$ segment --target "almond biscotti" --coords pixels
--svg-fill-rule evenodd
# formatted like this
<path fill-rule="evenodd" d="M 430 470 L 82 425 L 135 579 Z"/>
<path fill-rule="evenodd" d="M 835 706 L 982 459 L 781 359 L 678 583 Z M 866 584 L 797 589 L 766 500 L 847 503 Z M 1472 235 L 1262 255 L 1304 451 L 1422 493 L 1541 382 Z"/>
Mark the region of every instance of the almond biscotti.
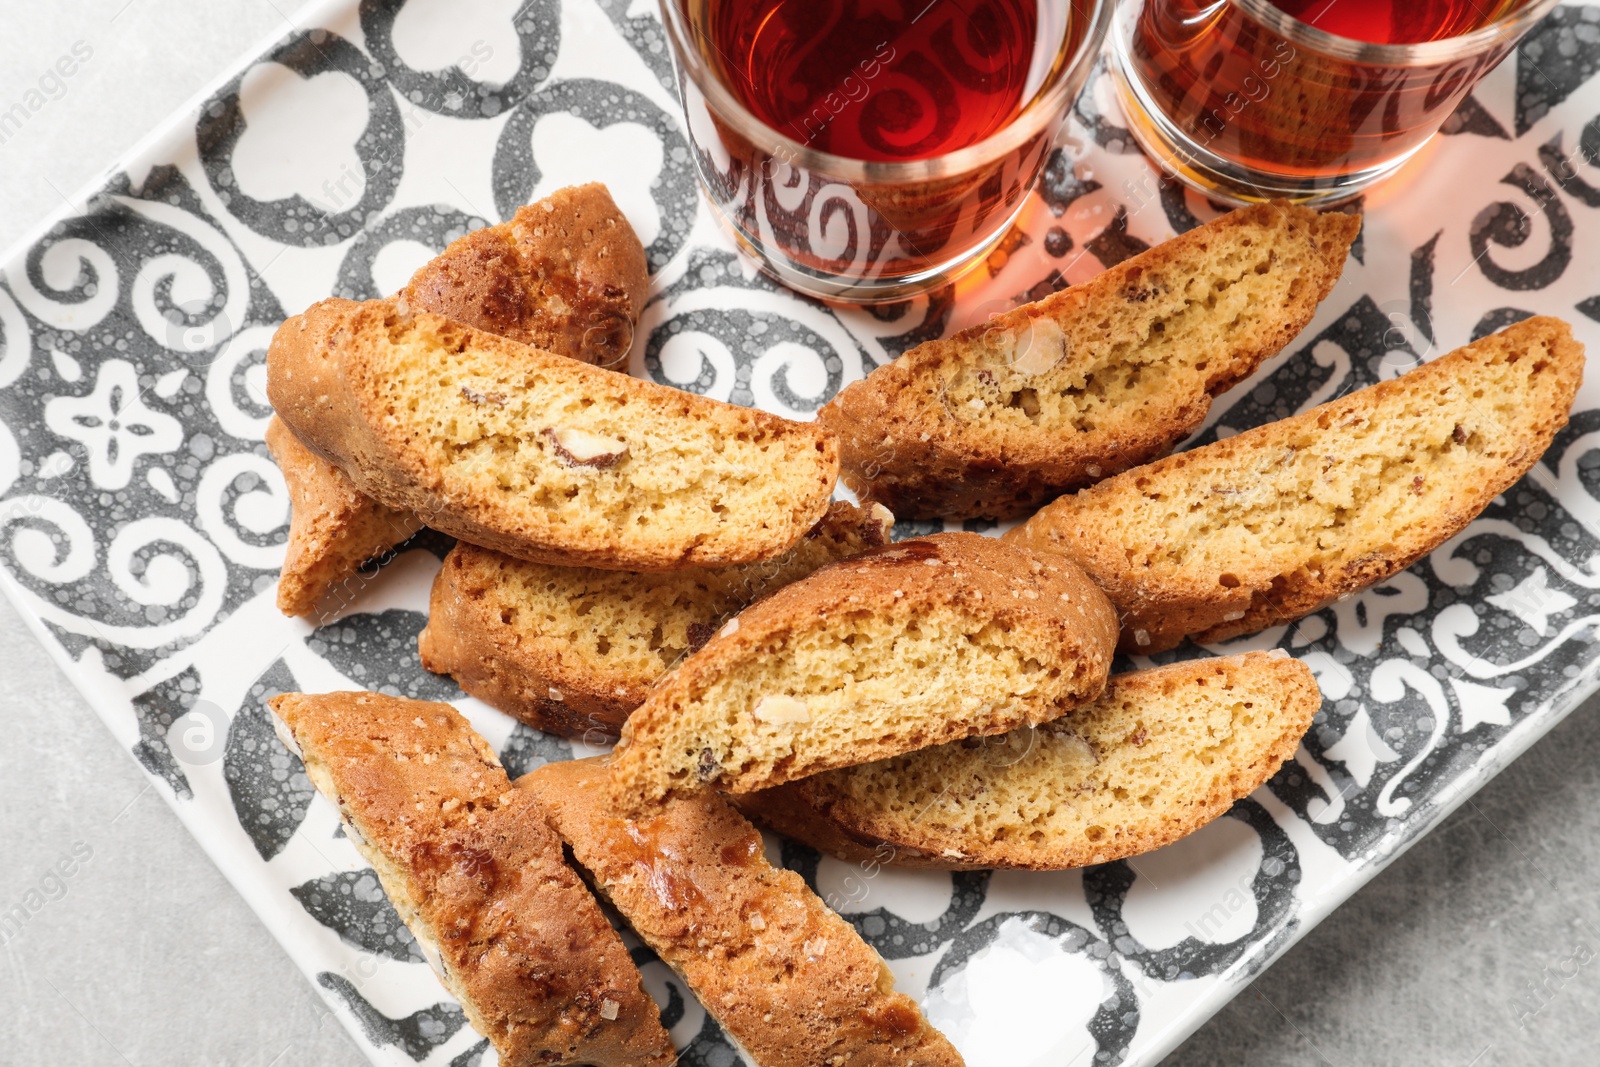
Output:
<path fill-rule="evenodd" d="M 323 695 L 283 694 L 269 701 L 287 745 L 302 758 L 310 782 L 337 807 L 351 841 L 373 867 L 392 904 L 476 1029 L 489 1037 L 506 1065 L 588 1064 L 622 1067 L 676 1062 L 673 1049 L 631 956 L 579 878 L 565 863 L 561 845 L 532 794 L 514 789 L 494 752 L 449 705 L 350 691 Z"/>
<path fill-rule="evenodd" d="M 824 429 L 592 367 L 425 312 L 410 312 L 392 302 L 323 301 L 281 325 L 268 351 L 268 395 L 278 414 L 307 446 L 342 469 L 360 491 L 393 508 L 414 511 L 430 526 L 466 541 L 534 562 L 638 571 L 735 564 L 770 558 L 789 549 L 825 513 L 837 475 L 837 442 Z"/>
<path fill-rule="evenodd" d="M 818 416 L 841 440 L 845 483 L 862 498 L 884 503 L 900 518 L 1005 518 L 1025 513 L 1045 501 L 1164 454 L 1201 425 L 1213 398 L 1246 377 L 1299 333 L 1337 280 L 1361 221 L 1345 214 L 1323 214 L 1279 202 L 1244 208 L 1137 255 L 1086 283 L 1022 306 L 943 340 L 925 342 L 841 392 Z"/>
<path fill-rule="evenodd" d="M 642 574 L 531 563 L 461 542 L 450 552 L 434 582 L 427 626 L 418 638 L 422 664 L 432 672 L 451 675 L 465 691 L 546 732 L 585 738 L 593 743 L 614 739 L 624 719 L 645 699 L 651 686 L 686 654 L 699 648 L 731 617 L 758 598 L 825 565 L 888 542 L 892 516 L 880 506 L 865 510 L 839 501 L 788 553 L 771 560 L 716 569 L 692 569 Z"/>
<path fill-rule="evenodd" d="M 416 272 L 399 296 L 410 306 L 596 366 L 618 367 L 626 360 L 648 289 L 648 265 L 642 244 L 602 183 L 561 188 L 544 199 L 519 208 L 511 220 L 464 235 Z"/>
<path fill-rule="evenodd" d="M 1215 642 L 1300 618 L 1331 601 L 1396 574 L 1466 527 L 1493 499 L 1527 473 L 1565 424 L 1581 378 L 1585 354 L 1564 321 L 1541 317 L 1526 320 L 1410 371 L 1305 412 L 1125 473 L 1049 506 L 1006 538 L 1038 550 L 1060 552 L 1080 563 L 1111 598 L 1121 616 L 1121 647 L 1130 652 L 1164 651 L 1190 636 L 1199 643 Z"/>
<path fill-rule="evenodd" d="M 646 944 L 683 978 L 727 1033 L 762 1067 L 955 1067 L 963 1061 L 948 1041 L 925 1021 L 914 1000 L 893 990 L 893 977 L 877 953 L 792 872 L 769 865 L 760 834 L 721 797 L 707 793 L 673 801 L 635 821 L 620 816 L 610 805 L 605 758 L 548 763 L 517 780 L 517 789 L 536 797 L 600 895 L 611 903 Z"/>
<path fill-rule="evenodd" d="M 739 805 L 760 823 L 847 860 L 952 869 L 1004 868 L 1065 869 L 1130 857 L 1166 845 L 1198 829 L 1266 782 L 1294 752 L 1322 703 L 1315 678 L 1305 665 L 1281 653 L 1253 652 L 1229 657 L 1194 660 L 1112 677 L 1102 697 L 1054 721 L 993 738 L 955 742 L 862 766 L 844 768 L 739 799 Z"/>
<path fill-rule="evenodd" d="M 418 271 L 400 295 L 408 305 L 591 364 L 616 367 L 626 358 L 649 287 L 644 249 L 602 183 L 561 188 L 543 200 L 519 209 L 512 220 L 465 235 Z M 275 415 L 269 424 L 266 441 L 287 482 L 291 497 L 291 525 L 277 595 L 279 609 L 289 616 L 310 616 L 329 593 L 351 578 L 361 564 L 395 547 L 423 526 L 415 515 L 385 506 L 361 493 L 340 469 L 305 448 Z"/>
<path fill-rule="evenodd" d="M 739 614 L 657 686 L 623 726 L 613 768 L 621 798 L 638 803 L 708 787 L 741 793 L 961 738 L 993 734 L 1052 719 L 1101 693 L 1116 636 L 1116 618 L 1102 593 L 1077 568 L 1058 555 L 1038 556 L 976 533 L 945 533 L 889 545 L 832 565 L 777 591 Z"/>

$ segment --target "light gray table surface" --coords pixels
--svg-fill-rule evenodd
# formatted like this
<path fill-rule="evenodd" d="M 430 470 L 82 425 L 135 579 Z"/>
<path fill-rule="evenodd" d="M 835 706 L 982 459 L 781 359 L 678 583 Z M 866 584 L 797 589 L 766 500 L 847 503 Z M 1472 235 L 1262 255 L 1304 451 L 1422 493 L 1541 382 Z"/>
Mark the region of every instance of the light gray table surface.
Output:
<path fill-rule="evenodd" d="M 8 727 L 0 762 L 0 912 L 36 888 L 56 897 L 0 948 L 0 1065 L 101 1064 L 331 1065 L 353 1067 L 364 1061 L 321 1001 L 6 603 L 0 599 L 0 713 Z M 1592 700 L 1308 936 L 1170 1058 L 1168 1065 L 1581 1064 L 1600 1062 L 1594 1038 L 1600 1005 L 1600 817 L 1600 702 Z M 60 55 L 82 40 L 94 53 L 59 94 L 0 146 L 0 247 L 9 247 L 264 35 L 288 29 L 298 10 L 292 0 L 73 0 L 55 5 L 0 0 L 0 111 L 21 98 Z M 48 873 L 75 851 L 88 857 L 58 889 Z"/>

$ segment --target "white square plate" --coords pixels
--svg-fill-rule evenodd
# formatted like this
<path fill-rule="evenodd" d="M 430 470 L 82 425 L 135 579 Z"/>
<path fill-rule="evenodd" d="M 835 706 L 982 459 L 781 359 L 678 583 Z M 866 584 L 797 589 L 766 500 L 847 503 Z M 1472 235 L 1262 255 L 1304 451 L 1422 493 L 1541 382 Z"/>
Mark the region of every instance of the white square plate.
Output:
<path fill-rule="evenodd" d="M 362 687 L 455 702 L 502 752 L 512 773 L 584 749 L 528 730 L 421 669 L 414 646 L 438 556 L 426 536 L 367 583 L 337 621 L 317 631 L 272 606 L 288 517 L 284 484 L 265 450 L 264 349 L 277 323 L 320 297 L 387 294 L 453 238 L 563 184 L 603 179 L 648 246 L 654 286 L 631 359 L 635 375 L 805 418 L 839 388 L 914 344 L 1093 273 L 1216 212 L 1158 175 L 1132 146 L 1101 70 L 1074 111 L 1067 142 L 1015 232 L 956 300 L 947 292 L 875 312 L 830 309 L 773 286 L 735 255 L 698 193 L 660 23 L 644 0 L 542 0 L 465 4 L 328 3 L 302 31 L 245 62 L 119 165 L 106 183 L 8 257 L 0 295 L 0 583 L 210 854 L 378 1063 L 478 1064 L 494 1058 L 438 984 L 362 863 L 269 725 L 262 699 L 278 690 Z M 770 844 L 872 942 L 973 1065 L 1153 1064 L 1285 948 L 1595 689 L 1600 654 L 1600 385 L 1590 383 L 1546 459 L 1461 535 L 1397 578 L 1291 626 L 1188 655 L 1282 646 L 1315 669 L 1327 700 L 1296 758 L 1267 786 L 1191 839 L 1137 860 L 1061 874 L 948 874 L 855 868 L 791 845 Z M 1199 442 L 1299 411 L 1536 312 L 1566 317 L 1586 342 L 1600 345 L 1600 6 L 1562 6 L 1473 94 L 1442 136 L 1366 204 L 1365 230 L 1340 283 L 1300 339 L 1217 404 Z M 731 1065 L 735 1052 L 665 967 L 638 952 L 688 1064 Z"/>

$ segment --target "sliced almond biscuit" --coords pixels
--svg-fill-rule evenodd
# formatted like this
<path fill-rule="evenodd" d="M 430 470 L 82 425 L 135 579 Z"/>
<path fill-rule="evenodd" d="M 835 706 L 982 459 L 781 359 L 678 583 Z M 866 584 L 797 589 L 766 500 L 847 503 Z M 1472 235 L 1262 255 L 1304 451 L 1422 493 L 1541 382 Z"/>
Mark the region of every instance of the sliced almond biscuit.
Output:
<path fill-rule="evenodd" d="M 1529 471 L 1565 424 L 1583 373 L 1584 352 L 1564 321 L 1541 316 L 1516 324 L 1406 373 L 1305 412 L 1139 468 L 1054 503 L 1005 536 L 1038 551 L 1059 551 L 1081 564 L 1110 597 L 1122 619 L 1121 647 L 1131 653 L 1170 649 L 1188 636 L 1206 644 L 1294 620 L 1401 571 L 1465 528 L 1493 499 Z"/>
<path fill-rule="evenodd" d="M 636 821 L 621 817 L 610 803 L 605 758 L 549 763 L 517 780 L 517 788 L 537 798 L 599 894 L 616 908 L 641 939 L 681 976 L 751 1063 L 767 1067 L 959 1067 L 962 1057 L 924 1018 L 912 998 L 894 991 L 894 978 L 878 954 L 792 872 L 769 865 L 760 834 L 720 796 L 706 793 L 671 801 Z"/>
<path fill-rule="evenodd" d="M 703 644 L 734 615 L 760 597 L 823 566 L 888 542 L 892 516 L 880 506 L 865 510 L 840 501 L 787 553 L 771 560 L 718 569 L 692 569 L 642 574 L 530 563 L 463 543 L 451 550 L 434 582 L 428 623 L 418 639 L 422 663 L 428 670 L 452 676 L 465 691 L 541 730 L 598 743 L 614 739 L 622 723 L 666 670 Z"/>
<path fill-rule="evenodd" d="M 1133 856 L 1169 844 L 1206 824 L 1267 781 L 1294 752 L 1322 703 L 1315 678 L 1304 664 L 1281 653 L 1255 653 L 1190 661 L 1112 677 L 1103 696 L 1051 722 L 996 737 L 950 743 L 881 761 L 834 771 L 737 799 L 742 810 L 775 830 L 849 861 L 949 869 L 1016 868 L 1039 870 L 1073 868 Z"/>
<path fill-rule="evenodd" d="M 644 248 L 602 183 L 558 189 L 542 201 L 519 208 L 512 220 L 462 236 L 415 274 L 401 296 L 409 305 L 589 364 L 618 367 L 626 358 L 649 287 Z M 364 495 L 337 467 L 306 449 L 275 416 L 268 427 L 267 443 L 288 484 L 291 497 L 291 524 L 278 592 L 278 608 L 291 617 L 338 612 L 352 597 L 341 595 L 362 564 L 385 553 L 422 528 L 422 521 L 410 512 L 390 508 Z"/>
<path fill-rule="evenodd" d="M 350 838 L 375 871 L 391 903 L 475 1028 L 490 1039 L 507 1067 L 580 1064 L 614 1067 L 674 1064 L 676 1055 L 629 952 L 581 881 L 564 861 L 562 847 L 533 795 L 514 789 L 494 752 L 450 705 L 348 691 L 321 695 L 283 694 L 269 701 L 287 745 L 302 758 L 310 782 L 337 808 Z"/>
<path fill-rule="evenodd" d="M 305 445 L 339 467 L 363 493 L 393 508 L 414 511 L 430 526 L 463 540 L 535 562 L 639 571 L 745 563 L 781 555 L 824 515 L 837 475 L 837 447 L 832 435 L 818 427 L 599 369 L 423 312 L 410 313 L 382 300 L 362 303 L 334 299 L 322 302 L 280 326 L 268 351 L 268 392 L 274 408 Z"/>
<path fill-rule="evenodd" d="M 1009 517 L 1026 513 L 1043 502 L 1164 454 L 1201 425 L 1214 397 L 1245 378 L 1301 331 L 1338 279 L 1360 219 L 1275 203 L 1246 207 L 1139 254 L 1094 278 L 944 339 L 924 343 L 842 391 L 818 416 L 841 440 L 845 483 L 863 498 L 883 503 L 901 518 Z"/>
<path fill-rule="evenodd" d="M 1115 639 L 1115 617 L 1103 595 L 1075 566 L 1058 556 L 1037 556 L 975 533 L 945 533 L 893 544 L 829 566 L 774 593 L 739 614 L 655 688 L 624 725 L 613 768 L 623 800 L 646 801 L 705 788 L 744 792 L 961 738 L 993 734 L 1051 719 L 1098 695 L 1105 683 Z"/>

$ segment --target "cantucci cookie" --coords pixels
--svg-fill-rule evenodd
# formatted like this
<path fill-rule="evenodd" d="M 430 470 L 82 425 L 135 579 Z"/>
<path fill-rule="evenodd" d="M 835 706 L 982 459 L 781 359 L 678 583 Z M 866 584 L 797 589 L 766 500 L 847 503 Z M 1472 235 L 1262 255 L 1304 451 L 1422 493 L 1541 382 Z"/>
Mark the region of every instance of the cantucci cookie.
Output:
<path fill-rule="evenodd" d="M 464 690 L 544 731 L 598 742 L 615 738 L 622 723 L 666 670 L 707 641 L 727 620 L 761 596 L 823 566 L 887 542 L 893 517 L 880 506 L 865 510 L 840 501 L 788 553 L 774 559 L 724 568 L 634 573 L 531 563 L 461 542 L 450 552 L 434 582 L 428 623 L 418 639 L 422 663 L 428 670 L 451 675 Z"/>
<path fill-rule="evenodd" d="M 740 808 L 779 832 L 852 862 L 960 869 L 996 868 L 1059 869 L 1102 863 L 1150 851 L 1192 833 L 1264 783 L 1293 754 L 1322 702 L 1315 678 L 1304 664 L 1281 653 L 1255 653 L 1197 660 L 1112 677 L 1103 696 L 1053 721 L 997 737 L 954 742 L 869 764 L 830 772 L 739 799 Z"/>
<path fill-rule="evenodd" d="M 307 446 L 338 466 L 363 493 L 393 508 L 414 511 L 430 526 L 463 540 L 535 562 L 641 571 L 750 562 L 782 554 L 824 514 L 837 476 L 837 442 L 824 429 L 578 363 L 426 312 L 408 312 L 394 303 L 332 299 L 284 323 L 273 337 L 268 357 L 268 394 L 278 414 Z"/>
<path fill-rule="evenodd" d="M 1080 563 L 1111 598 L 1121 616 L 1121 647 L 1132 652 L 1164 651 L 1190 636 L 1200 643 L 1215 642 L 1300 618 L 1328 603 L 1401 571 L 1467 526 L 1493 499 L 1527 473 L 1566 423 L 1583 371 L 1584 350 L 1560 319 L 1540 317 L 1521 322 L 1406 373 L 1292 417 L 1135 469 L 1048 506 L 1006 538 L 1036 550 L 1061 552 Z"/>
<path fill-rule="evenodd" d="M 598 892 L 665 963 L 679 973 L 726 1032 L 761 1067 L 955 1067 L 963 1061 L 947 1040 L 927 1023 L 912 998 L 893 990 L 893 977 L 877 953 L 793 873 L 768 864 L 760 834 L 720 796 L 706 793 L 671 801 L 634 822 L 619 815 L 610 804 L 605 758 L 549 763 L 518 779 L 516 787 L 536 797 Z"/>
<path fill-rule="evenodd" d="M 655 688 L 624 725 L 613 768 L 623 798 L 650 800 L 703 788 L 744 792 L 961 738 L 999 733 L 1051 719 L 1101 693 L 1117 635 L 1115 617 L 1105 597 L 1080 570 L 1058 555 L 1038 556 L 976 533 L 945 533 L 892 544 L 828 566 L 775 592 L 738 615 Z"/>
<path fill-rule="evenodd" d="M 671 1043 L 628 950 L 563 856 L 562 847 L 533 795 L 513 788 L 496 755 L 450 705 L 348 691 L 321 695 L 283 694 L 269 701 L 286 744 L 302 758 L 310 782 L 337 807 L 349 837 L 375 871 L 390 901 L 476 1029 L 490 1039 L 506 1065 L 588 1064 L 621 1067 L 676 1062 Z"/>
<path fill-rule="evenodd" d="M 1015 517 L 1059 495 L 1164 454 L 1201 425 L 1213 398 L 1246 377 L 1300 332 L 1339 277 L 1360 219 L 1275 203 L 1244 208 L 1139 254 L 1094 278 L 944 339 L 924 343 L 842 391 L 818 416 L 841 440 L 845 483 L 863 498 L 882 502 L 901 518 Z"/>
<path fill-rule="evenodd" d="M 649 288 L 644 249 L 602 183 L 562 188 L 537 203 L 520 208 L 510 221 L 468 233 L 417 272 L 401 295 L 409 305 L 591 364 L 617 366 L 625 359 Z M 386 506 L 364 495 L 337 467 L 305 448 L 275 415 L 269 424 L 267 443 L 286 480 L 291 494 L 291 525 L 277 596 L 279 609 L 292 617 L 312 615 L 330 593 L 339 594 L 363 563 L 391 549 L 424 526 L 414 514 Z M 355 595 L 353 588 L 323 607 L 335 613 Z"/>

